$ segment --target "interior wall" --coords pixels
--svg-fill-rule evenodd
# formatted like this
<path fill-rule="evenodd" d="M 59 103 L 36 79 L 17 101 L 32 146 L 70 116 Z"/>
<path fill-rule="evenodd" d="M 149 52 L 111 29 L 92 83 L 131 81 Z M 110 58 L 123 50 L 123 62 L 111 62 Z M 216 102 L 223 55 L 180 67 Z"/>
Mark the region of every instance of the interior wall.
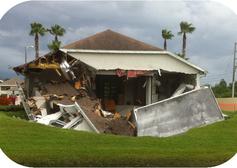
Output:
<path fill-rule="evenodd" d="M 152 87 L 152 91 L 153 97 L 152 102 L 156 102 L 158 95 L 158 101 L 171 97 L 174 92 L 179 86 L 181 83 L 188 84 L 195 86 L 196 86 L 196 75 L 179 73 L 175 73 L 163 72 L 160 77 L 158 74 L 153 77 Z M 156 82 L 159 81 L 158 83 Z"/>
<path fill-rule="evenodd" d="M 142 77 L 132 78 L 127 79 L 127 77 L 119 77 L 115 75 L 96 75 L 96 94 L 98 98 L 105 99 L 113 99 L 117 105 L 145 105 L 146 103 L 146 96 L 145 98 L 146 92 L 146 88 L 144 87 L 143 86 L 146 80 L 146 77 Z"/>

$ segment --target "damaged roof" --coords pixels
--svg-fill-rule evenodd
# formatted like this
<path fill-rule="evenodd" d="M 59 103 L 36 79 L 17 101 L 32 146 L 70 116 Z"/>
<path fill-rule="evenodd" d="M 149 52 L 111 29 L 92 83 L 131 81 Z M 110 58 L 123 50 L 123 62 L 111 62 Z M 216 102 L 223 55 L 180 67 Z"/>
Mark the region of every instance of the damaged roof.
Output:
<path fill-rule="evenodd" d="M 62 48 L 67 49 L 81 49 L 100 50 L 132 50 L 155 51 L 161 51 L 163 50 L 159 48 L 145 43 L 129 37 L 113 31 L 108 29 L 109 30 L 104 31 L 88 37 L 72 43 L 67 45 Z"/>

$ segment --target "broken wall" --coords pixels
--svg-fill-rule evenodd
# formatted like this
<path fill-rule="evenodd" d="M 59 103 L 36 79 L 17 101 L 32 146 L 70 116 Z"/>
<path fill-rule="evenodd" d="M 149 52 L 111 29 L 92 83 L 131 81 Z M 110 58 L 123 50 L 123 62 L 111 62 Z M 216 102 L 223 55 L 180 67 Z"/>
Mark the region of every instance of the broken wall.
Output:
<path fill-rule="evenodd" d="M 161 75 L 157 74 L 157 73 L 153 76 L 152 81 L 152 103 L 154 103 L 158 101 L 166 99 L 172 96 L 176 89 L 182 84 L 189 84 L 195 86 L 196 86 L 196 75 L 194 74 L 175 73 L 174 73 L 163 71 L 161 71 Z"/>
<path fill-rule="evenodd" d="M 191 91 L 183 94 L 179 96 L 164 100 L 150 105 L 135 109 L 134 111 L 136 116 L 137 128 L 137 136 L 154 136 L 165 137 L 173 135 L 182 133 L 192 128 L 203 125 L 214 123 L 214 122 L 223 120 L 222 114 L 218 106 L 214 96 L 210 88 L 202 88 L 202 89 Z"/>

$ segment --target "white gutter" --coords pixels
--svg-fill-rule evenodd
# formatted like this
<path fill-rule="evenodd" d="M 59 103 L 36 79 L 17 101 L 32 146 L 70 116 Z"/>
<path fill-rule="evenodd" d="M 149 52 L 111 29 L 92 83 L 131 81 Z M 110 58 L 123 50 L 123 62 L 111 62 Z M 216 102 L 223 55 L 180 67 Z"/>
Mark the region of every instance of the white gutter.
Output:
<path fill-rule="evenodd" d="M 78 49 L 61 49 L 59 50 L 65 53 L 94 53 L 114 54 L 146 54 L 150 55 L 159 54 L 165 54 L 170 56 L 190 66 L 204 73 L 202 74 L 206 74 L 207 72 L 207 71 L 197 66 L 182 58 L 168 51 L 140 51 L 122 50 L 96 50 Z"/>

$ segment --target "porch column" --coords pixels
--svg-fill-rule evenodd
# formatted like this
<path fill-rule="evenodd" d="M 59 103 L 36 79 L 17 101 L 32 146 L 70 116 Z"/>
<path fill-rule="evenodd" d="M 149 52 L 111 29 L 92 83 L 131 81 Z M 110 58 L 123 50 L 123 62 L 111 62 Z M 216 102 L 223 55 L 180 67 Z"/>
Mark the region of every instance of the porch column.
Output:
<path fill-rule="evenodd" d="M 151 99 L 152 92 L 152 88 L 151 84 L 152 86 L 151 76 L 149 76 L 147 77 L 146 90 L 146 105 L 151 104 Z"/>

